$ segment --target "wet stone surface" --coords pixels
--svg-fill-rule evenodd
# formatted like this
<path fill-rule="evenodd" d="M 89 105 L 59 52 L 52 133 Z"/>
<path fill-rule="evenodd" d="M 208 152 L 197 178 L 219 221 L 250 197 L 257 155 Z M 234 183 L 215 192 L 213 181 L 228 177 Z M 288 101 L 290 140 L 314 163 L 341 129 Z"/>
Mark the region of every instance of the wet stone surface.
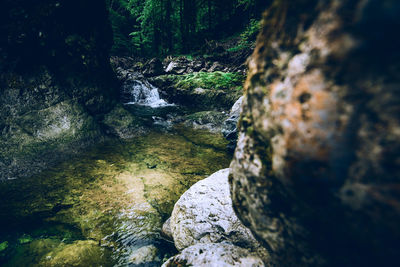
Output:
<path fill-rule="evenodd" d="M 138 264 L 149 266 L 160 266 L 162 262 L 176 253 L 174 245 L 160 236 L 162 224 L 171 212 L 175 202 L 190 186 L 214 172 L 229 165 L 230 155 L 226 152 L 203 142 L 212 136 L 207 132 L 199 132 L 190 138 L 184 137 L 185 133 L 181 127 L 179 134 L 153 131 L 144 136 L 129 140 L 121 141 L 113 140 L 99 145 L 34 177 L 10 181 L 0 184 L 0 194 L 2 198 L 0 205 L 0 266 L 124 266 Z M 213 141 L 224 139 L 219 135 L 214 135 Z M 202 138 L 201 134 L 208 135 Z"/>

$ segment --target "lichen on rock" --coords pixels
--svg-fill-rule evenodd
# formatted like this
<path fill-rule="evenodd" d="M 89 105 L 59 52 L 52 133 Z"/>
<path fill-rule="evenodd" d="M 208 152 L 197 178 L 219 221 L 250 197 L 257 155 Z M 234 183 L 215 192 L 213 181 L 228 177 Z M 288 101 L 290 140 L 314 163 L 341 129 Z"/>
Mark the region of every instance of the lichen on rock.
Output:
<path fill-rule="evenodd" d="M 239 138 L 231 170 L 230 181 L 234 208 L 241 220 L 271 252 L 272 263 L 280 266 L 353 265 L 391 265 L 395 261 L 400 235 L 397 225 L 400 219 L 398 186 L 399 138 L 400 123 L 398 117 L 400 103 L 397 91 L 400 83 L 398 77 L 399 61 L 398 40 L 394 25 L 399 25 L 399 19 L 391 12 L 399 9 L 399 4 L 394 1 L 330 1 L 307 0 L 294 3 L 276 0 L 264 15 L 263 28 L 258 38 L 257 45 L 249 65 L 249 76 L 246 83 L 244 104 L 240 122 Z"/>

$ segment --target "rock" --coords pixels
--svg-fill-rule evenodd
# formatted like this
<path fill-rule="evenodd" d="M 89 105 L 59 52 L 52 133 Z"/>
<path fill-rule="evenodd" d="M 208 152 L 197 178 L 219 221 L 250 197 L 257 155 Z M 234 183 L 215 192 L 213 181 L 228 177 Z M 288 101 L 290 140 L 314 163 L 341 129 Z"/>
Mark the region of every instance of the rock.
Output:
<path fill-rule="evenodd" d="M 184 74 L 187 68 L 187 62 L 177 61 L 172 61 L 174 62 L 170 62 L 166 70 L 165 71 L 166 73 L 175 74 Z"/>
<path fill-rule="evenodd" d="M 162 62 L 157 58 L 153 58 L 144 64 L 142 72 L 144 76 L 149 77 L 153 76 L 162 75 L 164 72 Z"/>
<path fill-rule="evenodd" d="M 224 69 L 224 67 L 218 62 L 214 62 L 210 68 L 209 67 L 208 72 L 223 71 Z"/>
<path fill-rule="evenodd" d="M 131 57 L 126 57 L 111 56 L 110 59 L 110 63 L 115 69 L 119 68 L 127 70 L 128 69 L 135 68 L 135 65 L 139 63 L 134 61 L 136 60 L 135 59 Z"/>
<path fill-rule="evenodd" d="M 170 103 L 176 103 L 188 107 L 197 111 L 214 110 L 225 110 L 230 109 L 235 102 L 242 94 L 242 78 L 244 76 L 234 73 L 212 72 L 214 73 L 197 72 L 197 73 L 178 75 L 164 75 L 155 77 L 148 80 L 160 89 L 160 95 Z"/>
<path fill-rule="evenodd" d="M 52 1 L 43 1 L 34 5 L 24 1 L 5 0 L 0 2 L 1 15 L 0 42 L 0 180 L 17 178 L 35 174 L 52 164 L 95 142 L 100 137 L 96 118 L 101 117 L 112 109 L 117 99 L 116 89 L 117 82 L 110 66 L 108 52 L 112 44 L 112 33 L 108 18 L 108 12 L 104 1 L 99 2 L 92 0 L 80 1 L 76 0 L 60 3 Z M 70 18 L 71 13 L 75 14 L 73 23 Z M 90 21 L 87 17 L 90 12 Z"/>
<path fill-rule="evenodd" d="M 197 243 L 216 243 L 224 241 L 229 241 L 235 244 L 240 244 L 247 247 L 258 247 L 258 244 L 248 229 L 242 225 L 233 211 L 232 204 L 230 197 L 228 180 L 229 169 L 225 169 L 215 173 L 207 178 L 197 183 L 184 193 L 175 205 L 171 217 L 171 228 L 176 248 L 181 250 Z"/>
<path fill-rule="evenodd" d="M 170 224 L 171 220 L 171 218 L 168 218 L 164 223 L 162 227 L 162 231 L 161 232 L 162 236 L 163 236 L 169 240 L 173 241 L 173 236 Z"/>
<path fill-rule="evenodd" d="M 149 245 L 140 248 L 136 250 L 130 255 L 129 260 L 130 258 L 130 263 L 137 265 L 144 264 L 152 262 L 156 262 L 160 261 L 157 254 L 158 254 L 158 249 L 153 245 Z"/>
<path fill-rule="evenodd" d="M 226 119 L 226 115 L 224 113 L 217 111 L 202 111 L 185 116 L 186 122 L 185 120 L 185 125 L 189 127 L 193 127 L 195 129 L 205 129 L 210 131 L 214 133 L 216 133 L 221 131 L 222 124 L 225 119 Z"/>
<path fill-rule="evenodd" d="M 221 131 L 223 135 L 226 139 L 230 141 L 229 149 L 234 150 L 236 146 L 237 138 L 237 126 L 239 119 L 241 111 L 241 107 L 243 102 L 243 97 L 242 95 L 235 103 L 232 107 L 228 118 L 223 123 L 222 129 Z"/>
<path fill-rule="evenodd" d="M 30 175 L 39 171 L 55 160 L 67 155 L 74 153 L 76 147 L 84 147 L 90 144 L 101 139 L 102 133 L 98 124 L 93 117 L 89 115 L 81 105 L 72 100 L 68 100 L 53 104 L 46 108 L 43 107 L 37 110 L 27 111 L 23 114 L 19 115 L 11 115 L 5 123 L 2 134 L 0 137 L 0 179 L 13 179 L 19 177 L 23 177 Z M 8 93 L 13 92 L 9 89 Z M 23 96 L 16 96 L 20 98 Z M 59 155 L 61 151 L 63 154 Z"/>
<path fill-rule="evenodd" d="M 180 135 L 184 137 L 191 142 L 199 146 L 203 146 L 208 147 L 221 152 L 226 152 L 226 148 L 228 144 L 228 142 L 222 135 L 219 131 L 215 133 L 211 130 L 205 125 L 201 126 L 196 126 L 196 129 L 194 129 L 193 125 L 190 127 L 185 126 L 185 123 L 181 124 L 176 124 L 173 129 Z"/>
<path fill-rule="evenodd" d="M 129 139 L 144 133 L 145 131 L 143 126 L 143 122 L 141 121 L 124 108 L 123 106 L 119 104 L 110 112 L 104 116 L 103 124 L 107 126 L 108 132 L 120 138 L 125 139 Z"/>
<path fill-rule="evenodd" d="M 305 0 L 288 5 L 286 1 L 276 1 L 265 14 L 264 27 L 257 40 L 257 46 L 250 61 L 238 142 L 231 168 L 230 182 L 234 208 L 241 220 L 270 251 L 274 266 L 394 266 L 398 259 L 400 232 L 400 180 L 400 118 L 399 76 L 400 62 L 399 40 L 396 33 L 400 17 L 393 14 L 393 10 L 400 10 L 400 3 L 393 1 L 317 1 Z"/>
<path fill-rule="evenodd" d="M 263 261 L 256 255 L 247 250 L 228 243 L 209 244 L 196 244 L 185 249 L 178 255 L 171 258 L 161 266 L 164 267 L 177 266 L 216 267 L 221 267 L 236 266 L 249 267 L 264 266 Z"/>
<path fill-rule="evenodd" d="M 90 240 L 80 240 L 70 244 L 66 245 L 62 245 L 57 249 L 45 255 L 40 263 L 40 266 L 98 266 L 102 265 L 105 261 L 105 249 L 99 246 L 96 241 Z"/>

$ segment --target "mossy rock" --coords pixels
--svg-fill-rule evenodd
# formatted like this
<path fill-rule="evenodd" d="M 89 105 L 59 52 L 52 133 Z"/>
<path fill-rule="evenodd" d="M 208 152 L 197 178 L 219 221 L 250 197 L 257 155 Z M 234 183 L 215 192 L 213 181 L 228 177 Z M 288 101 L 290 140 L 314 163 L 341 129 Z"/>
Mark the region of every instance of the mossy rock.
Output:
<path fill-rule="evenodd" d="M 143 122 L 132 114 L 121 105 L 119 104 L 109 113 L 105 115 L 103 122 L 109 129 L 111 133 L 121 138 L 131 138 L 144 131 Z"/>
<path fill-rule="evenodd" d="M 102 134 L 99 126 L 93 117 L 87 113 L 81 105 L 72 100 L 66 100 L 50 107 L 38 110 L 34 110 L 17 117 L 10 119 L 5 122 L 3 134 L 0 137 L 0 166 L 0 175 L 3 179 L 31 175 L 61 156 L 73 153 L 78 146 L 83 147 L 100 139 Z M 56 153 L 60 151 L 64 154 Z"/>
<path fill-rule="evenodd" d="M 216 109 L 228 110 L 243 93 L 243 85 L 245 78 L 245 76 L 239 73 L 227 73 L 219 71 L 214 72 L 198 72 L 182 75 L 165 75 L 159 76 L 151 80 L 153 84 L 160 88 L 162 96 L 170 102 L 193 108 L 198 111 Z"/>
<path fill-rule="evenodd" d="M 97 242 L 90 240 L 81 240 L 75 242 L 71 244 L 61 246 L 59 250 L 54 251 L 45 255 L 39 265 L 42 266 L 53 266 L 51 267 L 60 266 L 103 266 L 105 261 L 106 250 L 99 246 Z"/>
<path fill-rule="evenodd" d="M 237 73 L 227 73 L 218 71 L 209 73 L 207 72 L 197 72 L 179 76 L 176 86 L 183 89 L 192 90 L 196 88 L 201 88 L 217 90 L 229 90 L 238 91 L 242 90 L 243 83 L 245 78 L 244 75 Z"/>

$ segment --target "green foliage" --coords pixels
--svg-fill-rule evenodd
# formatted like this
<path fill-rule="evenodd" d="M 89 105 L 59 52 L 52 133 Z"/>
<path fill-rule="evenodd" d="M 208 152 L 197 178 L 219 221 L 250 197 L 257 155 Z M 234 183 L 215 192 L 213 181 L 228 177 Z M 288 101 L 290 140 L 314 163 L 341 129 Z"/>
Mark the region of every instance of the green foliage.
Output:
<path fill-rule="evenodd" d="M 216 72 L 210 72 L 212 73 L 204 72 L 200 72 L 188 74 L 181 76 L 179 80 L 176 85 L 178 87 L 184 89 L 192 89 L 199 88 L 221 90 L 225 90 L 229 89 L 234 90 L 241 90 L 245 77 L 243 75 L 236 73 L 227 73 L 218 71 Z"/>
<path fill-rule="evenodd" d="M 240 36 L 243 43 L 248 43 L 254 41 L 255 41 L 256 38 L 260 30 L 261 26 L 261 22 L 260 20 L 252 19 L 248 25 L 245 30 Z"/>
<path fill-rule="evenodd" d="M 246 42 L 253 39 L 259 27 L 258 20 L 263 9 L 269 1 L 255 0 L 209 0 L 205 1 L 195 0 L 107 0 L 110 12 L 110 18 L 114 34 L 114 44 L 112 54 L 121 54 L 126 53 L 143 56 L 157 56 L 169 54 L 182 54 L 189 53 L 199 48 L 208 40 L 224 38 L 248 25 L 241 38 Z"/>

